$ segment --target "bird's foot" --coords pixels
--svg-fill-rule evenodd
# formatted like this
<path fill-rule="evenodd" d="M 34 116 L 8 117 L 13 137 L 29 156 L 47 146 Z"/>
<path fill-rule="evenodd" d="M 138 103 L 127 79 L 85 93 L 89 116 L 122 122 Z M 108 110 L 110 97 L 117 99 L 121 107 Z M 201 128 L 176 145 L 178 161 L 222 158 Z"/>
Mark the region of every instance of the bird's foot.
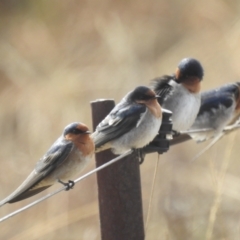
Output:
<path fill-rule="evenodd" d="M 136 153 L 139 159 L 139 164 L 141 164 L 145 161 L 144 160 L 146 154 L 141 150 L 143 149 L 134 149 L 134 150 Z"/>
<path fill-rule="evenodd" d="M 73 188 L 75 184 L 75 182 L 71 180 L 70 180 L 66 183 L 62 181 L 59 179 L 58 178 L 58 182 L 65 186 L 67 188 L 65 190 L 67 191 L 71 189 L 73 189 Z"/>
<path fill-rule="evenodd" d="M 178 137 L 182 134 L 178 131 L 172 130 L 172 136 L 173 138 Z"/>

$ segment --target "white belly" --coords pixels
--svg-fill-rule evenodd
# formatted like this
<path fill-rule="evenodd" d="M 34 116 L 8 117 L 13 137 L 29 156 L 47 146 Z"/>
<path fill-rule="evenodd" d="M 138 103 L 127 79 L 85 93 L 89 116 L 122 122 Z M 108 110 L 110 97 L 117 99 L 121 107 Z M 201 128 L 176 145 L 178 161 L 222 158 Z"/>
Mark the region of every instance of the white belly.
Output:
<path fill-rule="evenodd" d="M 78 149 L 73 149 L 68 158 L 51 173 L 42 180 L 37 186 L 44 186 L 48 185 L 53 184 L 59 179 L 59 180 L 67 182 L 69 180 L 74 180 L 73 177 L 81 173 L 82 169 L 83 170 L 87 163 L 91 158 L 91 156 L 85 157 L 84 158 Z"/>
<path fill-rule="evenodd" d="M 161 119 L 162 118 L 158 119 L 155 117 L 147 110 L 147 112 L 144 117 L 141 123 L 138 127 L 133 129 L 116 140 L 111 141 L 111 145 L 112 151 L 116 154 L 121 154 L 132 148 L 141 148 L 143 147 L 153 140 L 153 138 L 157 135 L 161 125 Z"/>
<path fill-rule="evenodd" d="M 172 111 L 173 130 L 179 131 L 183 131 L 188 129 L 191 127 L 195 120 L 197 115 L 200 108 L 201 100 L 200 95 L 199 93 L 195 94 L 191 93 L 186 89 L 179 84 L 178 84 L 172 96 L 171 96 L 164 102 L 163 107 L 171 111 Z"/>

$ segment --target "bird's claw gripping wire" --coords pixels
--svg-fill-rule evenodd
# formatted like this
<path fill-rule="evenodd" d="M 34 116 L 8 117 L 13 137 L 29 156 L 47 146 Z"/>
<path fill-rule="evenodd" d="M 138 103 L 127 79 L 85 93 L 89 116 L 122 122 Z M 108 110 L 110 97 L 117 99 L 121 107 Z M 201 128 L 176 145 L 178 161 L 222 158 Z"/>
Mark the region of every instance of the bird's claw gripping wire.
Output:
<path fill-rule="evenodd" d="M 73 189 L 73 188 L 75 184 L 75 182 L 71 180 L 70 180 L 66 183 L 60 180 L 57 181 L 66 187 L 65 191 L 66 190 L 67 191 L 71 189 Z"/>

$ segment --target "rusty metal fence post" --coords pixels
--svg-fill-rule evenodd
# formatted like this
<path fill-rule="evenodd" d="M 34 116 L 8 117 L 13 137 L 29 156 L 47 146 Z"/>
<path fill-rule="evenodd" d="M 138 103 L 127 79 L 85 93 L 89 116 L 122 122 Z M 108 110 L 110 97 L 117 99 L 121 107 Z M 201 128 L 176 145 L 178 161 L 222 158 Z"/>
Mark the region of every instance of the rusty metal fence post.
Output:
<path fill-rule="evenodd" d="M 98 190 L 99 206 L 100 217 L 101 239 L 104 240 L 144 240 L 144 230 L 143 215 L 142 200 L 140 174 L 139 160 L 136 154 L 131 154 L 131 155 L 98 172 L 97 175 Z M 93 125 L 93 129 L 95 129 L 99 122 L 111 111 L 115 104 L 113 100 L 103 100 L 91 102 Z M 98 167 L 116 157 L 110 150 L 108 150 L 96 154 L 96 166 Z"/>

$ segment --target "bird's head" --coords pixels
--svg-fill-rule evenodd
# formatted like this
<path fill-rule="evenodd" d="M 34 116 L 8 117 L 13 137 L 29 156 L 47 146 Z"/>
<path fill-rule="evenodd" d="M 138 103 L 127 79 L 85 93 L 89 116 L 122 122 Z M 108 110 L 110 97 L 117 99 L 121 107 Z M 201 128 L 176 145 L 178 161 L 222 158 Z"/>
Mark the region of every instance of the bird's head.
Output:
<path fill-rule="evenodd" d="M 145 103 L 150 100 L 152 100 L 158 98 L 158 97 L 154 91 L 149 88 L 145 86 L 140 86 L 136 88 L 130 93 L 130 94 L 128 98 L 130 101 L 138 103 Z"/>
<path fill-rule="evenodd" d="M 203 67 L 199 61 L 193 58 L 185 58 L 180 61 L 180 62 L 175 73 L 175 78 L 178 83 L 184 82 L 187 81 L 200 81 L 203 79 L 204 73 Z"/>
<path fill-rule="evenodd" d="M 81 136 L 87 135 L 91 133 L 86 125 L 82 123 L 78 122 L 74 122 L 65 127 L 63 134 L 64 138 L 68 140 L 73 140 Z"/>

